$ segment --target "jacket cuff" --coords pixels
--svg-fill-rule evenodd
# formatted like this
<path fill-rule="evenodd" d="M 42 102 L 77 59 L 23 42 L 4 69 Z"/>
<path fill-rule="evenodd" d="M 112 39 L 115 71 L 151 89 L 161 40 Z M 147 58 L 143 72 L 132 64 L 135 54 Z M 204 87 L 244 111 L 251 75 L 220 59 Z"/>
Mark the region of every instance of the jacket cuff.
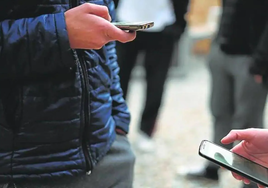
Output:
<path fill-rule="evenodd" d="M 130 122 L 129 124 L 130 121 L 129 120 L 123 121 L 119 119 L 121 118 L 114 117 L 115 125 L 116 125 L 116 129 L 120 129 L 121 130 L 127 134 L 129 133 L 129 126 Z"/>
<path fill-rule="evenodd" d="M 63 66 L 72 67 L 75 65 L 75 60 L 73 52 L 70 46 L 68 34 L 66 26 L 65 17 L 64 12 L 59 13 L 55 14 L 55 21 L 56 29 L 60 51 L 61 54 L 60 54 L 62 62 L 65 65 Z"/>

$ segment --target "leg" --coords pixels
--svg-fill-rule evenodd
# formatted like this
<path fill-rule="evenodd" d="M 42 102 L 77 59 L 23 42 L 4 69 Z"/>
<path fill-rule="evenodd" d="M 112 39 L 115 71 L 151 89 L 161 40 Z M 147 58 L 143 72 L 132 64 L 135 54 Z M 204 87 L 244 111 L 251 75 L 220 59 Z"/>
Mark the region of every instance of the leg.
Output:
<path fill-rule="evenodd" d="M 256 128 L 263 128 L 263 119 L 265 104 L 266 103 L 267 89 L 261 84 L 257 84 L 254 79 L 253 76 L 248 73 L 249 67 L 249 57 L 243 56 L 241 57 L 236 57 L 237 59 L 234 66 L 232 70 L 235 78 L 235 113 L 233 119 L 233 128 L 238 129 L 244 129 L 253 127 Z"/>
<path fill-rule="evenodd" d="M 109 188 L 132 188 L 134 169 L 135 157 L 131 149 L 127 136 L 117 135 L 116 141 L 114 143 L 111 149 L 108 153 L 106 157 L 97 165 L 95 169 L 89 177 L 87 185 L 93 185 L 90 187 Z M 81 186 L 76 186 L 79 187 Z"/>
<path fill-rule="evenodd" d="M 125 99 L 126 98 L 128 89 L 128 85 L 131 77 L 131 73 L 135 65 L 139 50 L 139 41 L 132 41 L 134 42 L 124 44 L 117 42 L 117 45 L 118 63 L 120 67 L 120 71 L 119 73 L 121 86 L 123 91 L 123 95 Z"/>
<path fill-rule="evenodd" d="M 209 69 L 211 76 L 211 86 L 210 107 L 211 113 L 214 118 L 213 129 L 213 142 L 222 146 L 220 141 L 222 137 L 226 135 L 231 129 L 232 116 L 234 111 L 233 98 L 233 81 L 230 75 L 227 70 L 228 65 L 226 61 L 227 56 L 222 52 L 220 50 L 218 44 L 214 41 L 212 44 L 210 53 L 208 59 Z M 205 167 L 199 167 L 195 169 L 189 170 L 185 177 L 192 179 L 203 178 L 213 180 L 218 180 L 219 176 L 218 177 L 218 172 L 219 166 L 211 162 L 208 162 Z M 232 145 L 223 146 L 230 149 Z"/>
<path fill-rule="evenodd" d="M 266 100 L 267 93 L 267 89 L 262 85 L 256 83 L 252 75 L 248 74 L 249 66 L 249 57 L 243 56 L 237 56 L 232 69 L 232 73 L 235 79 L 235 112 L 233 118 L 233 123 L 232 125 L 234 129 L 244 129 L 253 127 L 258 128 L 263 128 L 263 117 Z M 243 188 L 257 188 L 257 185 L 254 183 L 247 185 L 243 185 Z"/>
<path fill-rule="evenodd" d="M 218 45 L 213 46 L 209 62 L 210 69 L 212 82 L 211 88 L 210 105 L 211 113 L 214 118 L 213 137 L 213 142 L 222 146 L 228 149 L 231 149 L 232 145 L 224 145 L 220 143 L 221 138 L 227 134 L 231 130 L 231 126 L 232 118 L 234 111 L 234 87 L 233 78 L 228 71 L 227 67 L 231 64 L 235 63 L 234 60 L 230 59 L 230 62 L 226 61 L 228 56 L 222 52 L 220 50 Z"/>
<path fill-rule="evenodd" d="M 161 33 L 150 33 L 148 37 L 150 40 L 150 45 L 146 48 L 145 59 L 146 80 L 147 84 L 146 93 L 146 100 L 142 116 L 140 129 L 149 136 L 152 136 L 153 131 L 155 127 L 155 123 L 157 118 L 159 109 L 161 104 L 164 89 L 164 85 L 166 80 L 171 61 L 174 44 L 174 40 L 171 38 Z"/>
<path fill-rule="evenodd" d="M 127 137 L 125 136 L 118 135 L 110 150 L 107 155 L 103 158 L 95 168 L 90 176 L 86 176 L 88 175 L 83 175 L 79 177 L 71 178 L 63 178 L 62 180 L 54 181 L 45 181 L 41 183 L 40 182 L 34 183 L 27 183 L 17 184 L 16 188 L 77 188 L 88 188 L 92 187 L 97 188 L 132 188 L 133 176 L 135 157 L 132 151 Z"/>

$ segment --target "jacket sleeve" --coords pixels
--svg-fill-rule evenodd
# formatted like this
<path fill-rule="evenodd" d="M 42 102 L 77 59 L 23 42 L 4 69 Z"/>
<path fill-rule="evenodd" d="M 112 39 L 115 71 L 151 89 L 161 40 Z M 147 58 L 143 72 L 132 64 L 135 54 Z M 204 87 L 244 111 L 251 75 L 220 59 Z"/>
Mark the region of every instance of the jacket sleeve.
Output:
<path fill-rule="evenodd" d="M 111 84 L 110 91 L 112 98 L 112 115 L 115 122 L 116 128 L 120 129 L 126 133 L 128 133 L 129 129 L 130 119 L 130 113 L 128 107 L 124 98 L 123 97 L 123 92 L 121 88 L 119 75 L 118 74 L 120 69 L 119 68 L 117 61 L 116 48 L 115 49 L 116 43 L 114 42 L 110 42 L 110 43 L 106 45 L 106 48 L 109 61 L 109 65 L 108 65 L 112 75 L 112 80 Z"/>
<path fill-rule="evenodd" d="M 16 79 L 28 76 L 49 73 L 65 67 L 75 66 L 72 50 L 70 48 L 66 27 L 64 13 L 60 13 L 43 15 L 33 18 L 26 18 L 15 20 L 4 20 L 0 22 L 0 80 L 11 79 Z"/>
<path fill-rule="evenodd" d="M 176 24 L 180 25 L 182 28 L 184 30 L 187 24 L 185 17 L 185 16 L 188 11 L 188 7 L 189 3 L 190 0 L 172 0 L 173 6 L 174 7 L 174 11 L 176 19 Z"/>

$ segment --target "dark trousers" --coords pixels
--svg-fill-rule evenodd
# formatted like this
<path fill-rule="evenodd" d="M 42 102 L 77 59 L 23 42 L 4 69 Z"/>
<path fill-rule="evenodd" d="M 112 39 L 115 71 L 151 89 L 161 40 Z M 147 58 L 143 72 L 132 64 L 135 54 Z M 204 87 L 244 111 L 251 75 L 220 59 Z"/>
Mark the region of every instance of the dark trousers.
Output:
<path fill-rule="evenodd" d="M 242 55 L 227 55 L 220 50 L 217 43 L 213 43 L 209 57 L 209 68 L 211 75 L 212 84 L 211 87 L 211 95 L 210 99 L 211 105 L 211 112 L 214 118 L 214 136 L 213 141 L 218 144 L 228 149 L 232 149 L 232 145 L 225 145 L 221 144 L 220 140 L 229 133 L 231 129 L 261 128 L 263 128 L 263 117 L 267 93 L 267 89 L 261 84 L 256 83 L 253 76 L 249 74 L 250 60 L 248 56 Z M 216 165 L 210 163 L 211 167 Z"/>
<path fill-rule="evenodd" d="M 146 96 L 144 108 L 142 115 L 140 126 L 141 131 L 142 131 L 148 135 L 151 136 L 155 127 L 155 123 L 157 118 L 162 99 L 164 89 L 164 85 L 166 80 L 171 62 L 174 44 L 175 44 L 175 40 L 171 37 L 160 32 L 138 32 L 137 37 L 134 41 L 126 44 L 118 43 L 117 47 L 118 57 L 118 62 L 120 66 L 120 72 L 121 86 L 124 93 L 124 97 L 126 97 L 128 92 L 128 88 L 132 70 L 135 65 L 138 55 L 141 51 L 145 52 L 144 66 L 146 73 Z"/>
<path fill-rule="evenodd" d="M 64 178 L 61 180 L 40 181 L 36 182 L 27 182 L 17 183 L 15 186 L 11 184 L 7 185 L 8 184 L 2 185 L 0 183 L 0 188 L 132 188 L 134 169 L 135 157 L 127 137 L 121 135 L 117 135 L 116 139 L 111 147 L 110 151 L 107 154 L 97 165 L 90 175 L 88 177 L 86 174 L 79 177 L 68 178 Z"/>

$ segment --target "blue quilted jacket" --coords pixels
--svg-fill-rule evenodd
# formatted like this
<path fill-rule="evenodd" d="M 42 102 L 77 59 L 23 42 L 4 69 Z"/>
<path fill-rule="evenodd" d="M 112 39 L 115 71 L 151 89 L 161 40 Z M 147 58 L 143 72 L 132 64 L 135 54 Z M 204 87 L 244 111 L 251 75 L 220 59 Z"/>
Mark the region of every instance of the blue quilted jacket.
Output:
<path fill-rule="evenodd" d="M 34 180 L 58 177 L 73 176 L 89 173 L 108 151 L 115 138 L 115 127 L 128 132 L 130 117 L 127 106 L 122 96 L 122 92 L 119 82 L 117 60 L 114 41 L 108 44 L 99 50 L 78 50 L 74 51 L 70 49 L 65 23 L 64 12 L 73 6 L 86 2 L 77 0 L 2 0 L 0 8 L 0 183 L 11 182 L 16 182 L 29 179 Z M 114 14 L 114 5 L 112 0 L 91 0 L 87 2 L 108 6 L 112 17 Z"/>

